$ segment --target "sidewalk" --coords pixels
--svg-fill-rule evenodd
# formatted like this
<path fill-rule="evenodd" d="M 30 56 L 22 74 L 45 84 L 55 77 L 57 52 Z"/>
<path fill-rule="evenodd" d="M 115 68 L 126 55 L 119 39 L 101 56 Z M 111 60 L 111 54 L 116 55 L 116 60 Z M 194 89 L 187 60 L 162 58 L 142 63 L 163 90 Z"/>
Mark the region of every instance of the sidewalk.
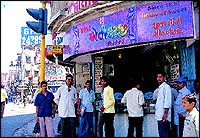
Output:
<path fill-rule="evenodd" d="M 27 124 L 16 130 L 13 136 L 14 137 L 31 137 L 35 136 L 33 134 L 33 129 L 35 125 L 36 121 L 35 123 L 35 120 L 36 119 L 32 120 Z M 55 117 L 53 120 L 54 126 L 54 130 L 56 137 L 61 137 L 61 134 L 59 133 L 57 133 L 57 126 L 60 120 L 60 118 L 57 113 Z"/>
<path fill-rule="evenodd" d="M 119 113 L 115 114 L 114 123 L 115 133 L 115 137 L 127 137 L 128 129 L 128 114 L 126 113 L 122 113 L 118 114 Z M 158 134 L 157 122 L 155 119 L 155 115 L 153 114 L 148 114 L 144 116 L 143 127 L 143 137 L 159 137 Z M 20 128 L 16 130 L 13 136 L 14 137 L 33 137 L 33 133 L 32 132 L 35 125 L 35 119 L 25 125 Z M 54 124 L 54 130 L 56 137 L 62 137 L 62 135 L 61 134 L 57 132 L 57 126 L 60 120 L 60 118 L 57 113 L 54 119 L 53 118 Z M 105 138 L 105 132 L 102 133 L 104 133 L 103 135 Z M 134 136 L 136 136 L 136 133 L 134 133 Z"/>
<path fill-rule="evenodd" d="M 126 113 L 122 113 L 118 114 L 115 114 L 114 123 L 115 133 L 115 137 L 127 137 L 128 131 L 128 125 L 129 127 L 128 120 L 128 114 Z M 143 123 L 143 137 L 159 137 L 158 132 L 157 122 L 155 118 L 155 114 L 148 114 L 144 116 Z M 136 132 L 134 132 L 134 137 L 136 137 Z M 105 138 L 105 131 L 103 135 Z"/>

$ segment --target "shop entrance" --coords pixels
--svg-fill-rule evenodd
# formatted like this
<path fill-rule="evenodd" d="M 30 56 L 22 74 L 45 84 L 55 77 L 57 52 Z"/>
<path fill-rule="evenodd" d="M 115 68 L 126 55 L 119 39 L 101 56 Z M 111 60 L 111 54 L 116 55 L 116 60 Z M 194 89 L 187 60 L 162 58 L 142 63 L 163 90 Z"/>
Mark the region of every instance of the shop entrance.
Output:
<path fill-rule="evenodd" d="M 178 48 L 173 44 L 169 43 L 165 45 L 150 46 L 148 49 L 143 46 L 131 48 L 116 51 L 112 51 L 105 53 L 103 53 L 104 75 L 108 75 L 110 80 L 110 84 L 114 89 L 114 93 L 119 92 L 123 94 L 128 90 L 132 88 L 132 82 L 135 80 L 141 79 L 145 82 L 144 83 L 142 91 L 145 93 L 150 91 L 153 92 L 158 86 L 156 78 L 156 74 L 158 69 L 163 69 L 166 73 L 168 78 L 170 78 L 170 65 L 177 64 L 179 64 L 179 52 Z"/>

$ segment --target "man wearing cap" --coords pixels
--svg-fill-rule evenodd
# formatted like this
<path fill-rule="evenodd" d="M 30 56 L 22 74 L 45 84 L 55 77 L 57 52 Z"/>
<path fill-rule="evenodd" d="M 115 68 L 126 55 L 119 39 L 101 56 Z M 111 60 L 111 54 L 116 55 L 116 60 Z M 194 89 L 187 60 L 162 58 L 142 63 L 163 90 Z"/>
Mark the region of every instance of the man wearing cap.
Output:
<path fill-rule="evenodd" d="M 187 113 L 187 110 L 184 110 L 183 106 L 182 105 L 182 98 L 184 95 L 191 94 L 191 92 L 186 88 L 187 84 L 187 82 L 185 78 L 183 77 L 179 77 L 178 79 L 177 77 L 176 84 L 177 82 L 178 95 L 174 103 L 174 123 L 178 128 L 179 135 L 177 136 L 182 137 L 183 134 L 184 120 Z"/>

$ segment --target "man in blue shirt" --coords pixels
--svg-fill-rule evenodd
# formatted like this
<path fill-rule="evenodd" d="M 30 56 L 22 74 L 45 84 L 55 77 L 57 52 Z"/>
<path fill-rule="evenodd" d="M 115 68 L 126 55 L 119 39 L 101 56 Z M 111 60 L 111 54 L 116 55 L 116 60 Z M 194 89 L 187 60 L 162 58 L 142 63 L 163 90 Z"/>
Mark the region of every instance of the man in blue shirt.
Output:
<path fill-rule="evenodd" d="M 42 81 L 41 84 L 42 92 L 38 94 L 37 95 L 34 105 L 36 106 L 36 122 L 39 122 L 40 124 L 40 137 L 45 137 L 45 126 L 46 124 L 47 137 L 55 137 L 53 121 L 53 119 L 55 116 L 55 104 L 53 100 L 54 99 L 54 95 L 51 92 L 47 91 L 47 83 L 46 81 Z"/>
<path fill-rule="evenodd" d="M 86 86 L 86 88 L 82 89 L 80 92 L 79 97 L 80 101 L 78 109 L 78 112 L 80 112 L 80 105 L 84 106 L 85 108 L 85 113 L 81 116 L 81 120 L 79 130 L 79 137 L 90 137 L 92 133 L 93 116 L 93 114 L 95 110 L 95 94 L 93 90 L 91 88 L 91 83 L 88 79 L 85 84 Z"/>
<path fill-rule="evenodd" d="M 185 117 L 188 111 L 183 108 L 182 103 L 182 97 L 188 94 L 191 94 L 190 90 L 185 86 L 187 86 L 187 82 L 185 78 L 184 77 L 180 77 L 176 80 L 178 91 L 178 95 L 175 102 L 174 103 L 174 124 L 177 125 L 178 131 L 178 137 L 182 137 L 183 133 L 184 123 Z"/>

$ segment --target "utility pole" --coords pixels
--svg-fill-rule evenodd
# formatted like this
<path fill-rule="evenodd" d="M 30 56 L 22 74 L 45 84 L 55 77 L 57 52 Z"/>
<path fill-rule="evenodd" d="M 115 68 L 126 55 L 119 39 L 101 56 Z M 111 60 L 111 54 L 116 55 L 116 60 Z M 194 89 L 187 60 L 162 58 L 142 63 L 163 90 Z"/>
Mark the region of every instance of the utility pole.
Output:
<path fill-rule="evenodd" d="M 41 61 L 40 68 L 40 84 L 43 80 L 44 82 L 45 74 L 45 35 L 43 34 L 41 34 L 41 58 L 40 63 Z M 46 1 L 42 1 L 42 9 L 46 9 Z"/>
<path fill-rule="evenodd" d="M 31 82 L 32 78 L 31 69 L 32 69 L 30 64 L 30 68 L 29 79 L 29 84 L 30 82 L 29 90 L 31 91 L 29 91 L 31 94 L 32 96 L 31 85 L 32 87 Z"/>

